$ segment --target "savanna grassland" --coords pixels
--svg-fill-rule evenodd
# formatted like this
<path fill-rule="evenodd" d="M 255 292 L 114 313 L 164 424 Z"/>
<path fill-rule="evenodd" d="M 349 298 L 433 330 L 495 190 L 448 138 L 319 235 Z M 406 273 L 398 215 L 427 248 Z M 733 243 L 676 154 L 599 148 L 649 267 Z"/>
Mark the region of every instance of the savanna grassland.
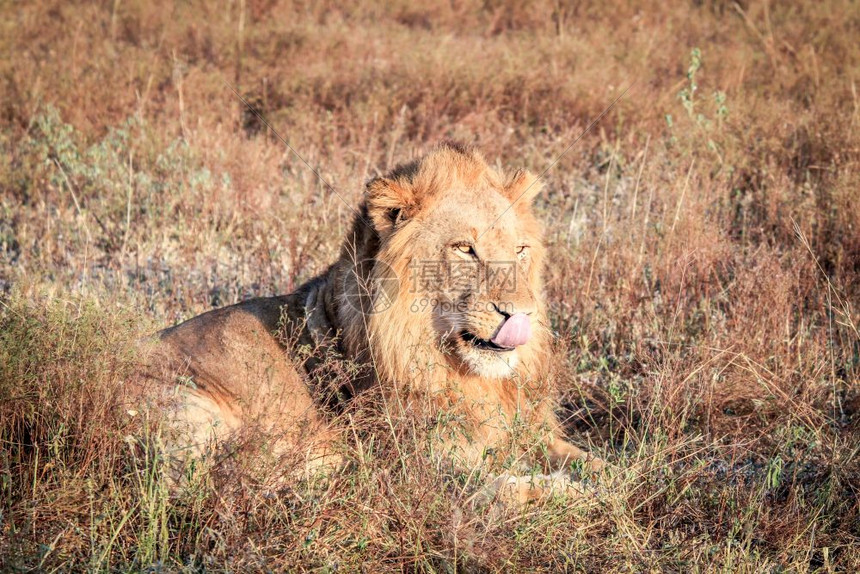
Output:
<path fill-rule="evenodd" d="M 165 2 L 0 2 L 0 571 L 287 571 L 856 572 L 860 567 L 860 138 L 860 6 L 846 1 L 510 2 L 341 3 L 264 0 Z M 126 384 L 135 366 L 135 341 L 178 320 L 249 297 L 288 292 L 332 263 L 367 179 L 425 151 L 444 138 L 477 144 L 492 163 L 547 173 L 536 204 L 550 252 L 545 285 L 557 342 L 558 387 L 571 438 L 614 464 L 584 499 L 556 498 L 525 510 L 472 503 L 474 481 L 431 462 L 415 425 L 352 436 L 349 468 L 330 477 L 311 477 L 277 493 L 238 463 L 183 496 L 170 496 L 148 434 L 158 432 L 158 418 L 130 400 Z M 264 114 L 274 131 L 246 109 L 230 86 Z M 576 140 L 617 99 L 599 123 Z"/>

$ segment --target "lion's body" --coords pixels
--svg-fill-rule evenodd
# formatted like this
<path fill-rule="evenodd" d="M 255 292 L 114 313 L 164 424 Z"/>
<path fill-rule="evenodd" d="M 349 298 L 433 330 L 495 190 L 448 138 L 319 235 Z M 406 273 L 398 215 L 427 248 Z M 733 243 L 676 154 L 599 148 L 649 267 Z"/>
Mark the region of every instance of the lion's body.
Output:
<path fill-rule="evenodd" d="M 270 440 L 272 452 L 303 450 L 310 469 L 334 457 L 329 442 L 333 434 L 311 393 L 307 375 L 289 353 L 279 334 L 291 310 L 302 314 L 304 302 L 298 293 L 287 296 L 255 299 L 206 313 L 160 333 L 154 346 L 148 349 L 147 379 L 169 383 L 161 386 L 161 405 L 166 405 L 168 412 L 165 419 L 169 424 L 169 459 L 178 473 L 184 473 L 186 462 L 196 458 L 204 458 L 222 442 L 243 439 L 243 433 L 259 432 Z M 307 344 L 306 339 L 294 343 Z"/>
<path fill-rule="evenodd" d="M 332 402 L 331 389 L 319 383 L 318 360 L 347 360 L 359 366 L 348 381 L 340 381 L 335 391 L 341 402 L 374 386 L 415 416 L 434 416 L 444 412 L 452 427 L 443 440 L 445 453 L 462 466 L 475 467 L 494 449 L 512 451 L 553 471 L 573 459 L 591 459 L 562 439 L 554 413 L 548 363 L 549 339 L 541 294 L 542 250 L 538 226 L 527 205 L 536 188 L 534 178 L 521 171 L 505 181 L 474 152 L 454 147 L 444 147 L 369 184 L 365 201 L 337 261 L 325 273 L 290 295 L 249 301 L 204 314 L 160 333 L 148 370 L 176 399 L 172 410 L 177 447 L 201 454 L 201 445 L 223 442 L 249 428 L 261 430 L 282 448 L 303 450 L 308 467 L 336 463 L 336 426 L 329 423 L 325 407 Z M 442 266 L 448 273 L 433 284 L 413 281 L 417 265 Z M 510 265 L 520 283 L 497 284 L 489 279 L 493 262 Z M 397 280 L 395 297 L 379 288 L 383 272 Z M 516 434 L 523 428 L 532 432 L 531 450 L 516 445 Z M 474 270 L 464 279 L 459 267 Z M 521 338 L 504 347 L 505 337 Z M 515 322 L 526 334 L 515 332 Z"/>

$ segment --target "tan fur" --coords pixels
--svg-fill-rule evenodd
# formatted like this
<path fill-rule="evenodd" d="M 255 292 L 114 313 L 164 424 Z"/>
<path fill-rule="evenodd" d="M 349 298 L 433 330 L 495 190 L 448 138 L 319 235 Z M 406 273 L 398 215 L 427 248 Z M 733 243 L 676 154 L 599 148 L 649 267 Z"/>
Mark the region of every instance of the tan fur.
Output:
<path fill-rule="evenodd" d="M 549 336 L 542 296 L 541 270 L 544 255 L 539 224 L 530 211 L 530 201 L 541 188 L 533 176 L 522 170 L 507 178 L 490 167 L 475 150 L 445 144 L 423 158 L 368 183 L 366 195 L 337 261 L 322 275 L 288 296 L 255 300 L 205 314 L 161 333 L 146 370 L 150 378 L 168 383 L 160 388 L 179 394 L 171 409 L 178 461 L 189 452 L 202 456 L 208 445 L 223 443 L 250 425 L 269 434 L 273 451 L 304 448 L 308 467 L 339 464 L 334 448 L 337 427 L 328 423 L 320 404 L 342 404 L 373 386 L 412 417 L 433 417 L 443 412 L 451 423 L 441 440 L 442 452 L 462 467 L 473 468 L 502 450 L 526 467 L 536 462 L 552 473 L 579 459 L 595 470 L 603 464 L 563 439 L 553 409 L 552 386 L 547 368 Z M 464 332 L 489 341 L 504 319 L 500 311 L 528 313 L 534 333 L 530 341 L 511 352 L 496 353 L 467 342 Z M 531 480 L 505 474 L 493 483 L 504 496 L 522 501 L 533 499 L 565 482 L 557 473 Z M 318 378 L 333 359 L 363 366 L 352 374 L 348 383 L 333 389 L 339 399 L 333 401 Z M 506 283 L 491 279 L 493 269 L 507 269 L 515 279 Z M 444 269 L 438 281 L 424 281 L 427 270 Z M 314 357 L 301 356 L 300 349 L 315 348 Z M 463 242 L 472 247 L 473 253 L 464 253 Z"/>

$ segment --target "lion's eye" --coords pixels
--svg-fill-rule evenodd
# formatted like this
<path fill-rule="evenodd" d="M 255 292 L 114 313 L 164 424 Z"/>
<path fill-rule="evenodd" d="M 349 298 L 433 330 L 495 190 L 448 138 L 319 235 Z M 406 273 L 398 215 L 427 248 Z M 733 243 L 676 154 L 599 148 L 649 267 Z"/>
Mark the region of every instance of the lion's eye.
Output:
<path fill-rule="evenodd" d="M 475 252 L 472 245 L 463 243 L 464 244 L 457 244 L 453 246 L 455 250 L 459 251 L 461 253 L 474 256 Z"/>
<path fill-rule="evenodd" d="M 528 250 L 528 246 L 518 246 L 516 249 L 516 253 L 519 259 L 521 259 L 527 256 Z"/>

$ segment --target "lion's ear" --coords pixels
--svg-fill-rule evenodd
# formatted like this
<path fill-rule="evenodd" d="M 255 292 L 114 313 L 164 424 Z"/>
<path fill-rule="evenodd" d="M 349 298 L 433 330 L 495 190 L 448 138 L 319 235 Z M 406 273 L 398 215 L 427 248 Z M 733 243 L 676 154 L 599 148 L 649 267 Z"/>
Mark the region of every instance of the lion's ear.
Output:
<path fill-rule="evenodd" d="M 505 185 L 505 193 L 512 203 L 515 202 L 524 206 L 528 206 L 534 198 L 543 188 L 542 182 L 529 171 L 524 169 L 520 169 L 513 174 Z"/>
<path fill-rule="evenodd" d="M 367 184 L 365 197 L 369 216 L 375 229 L 381 234 L 387 234 L 400 222 L 411 217 L 415 207 L 415 198 L 411 189 L 391 179 L 380 177 L 372 180 Z"/>

